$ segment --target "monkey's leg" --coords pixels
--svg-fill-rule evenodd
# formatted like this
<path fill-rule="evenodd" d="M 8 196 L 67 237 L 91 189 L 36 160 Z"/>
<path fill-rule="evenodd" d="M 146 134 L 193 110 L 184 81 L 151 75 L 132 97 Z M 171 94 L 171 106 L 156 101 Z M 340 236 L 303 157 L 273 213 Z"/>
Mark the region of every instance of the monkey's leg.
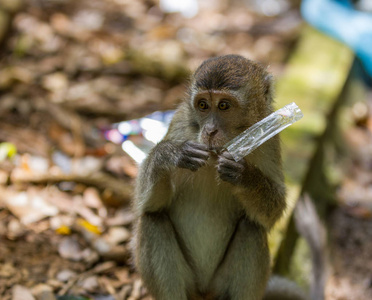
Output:
<path fill-rule="evenodd" d="M 156 300 L 181 300 L 194 299 L 195 289 L 193 274 L 191 269 L 187 262 L 177 239 L 177 235 L 169 218 L 165 213 L 146 213 L 140 219 L 137 230 L 138 233 L 136 241 L 136 264 L 144 282 L 150 293 L 154 296 Z"/>
<path fill-rule="evenodd" d="M 266 232 L 261 226 L 255 224 L 244 218 L 239 221 L 239 222 L 222 262 L 218 268 L 211 284 L 211 291 L 215 298 L 219 300 L 261 300 L 263 296 L 270 271 L 270 265 L 269 252 L 267 243 Z"/>

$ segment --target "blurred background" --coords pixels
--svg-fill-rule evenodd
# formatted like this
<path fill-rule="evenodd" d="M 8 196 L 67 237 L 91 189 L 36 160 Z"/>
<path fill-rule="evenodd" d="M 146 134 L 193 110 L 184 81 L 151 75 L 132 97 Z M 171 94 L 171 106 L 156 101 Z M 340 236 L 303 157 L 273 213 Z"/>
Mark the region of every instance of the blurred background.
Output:
<path fill-rule="evenodd" d="M 136 0 L 0 0 L 0 298 L 4 300 L 94 300 L 150 299 L 138 276 L 131 266 L 129 246 L 133 219 L 130 206 L 138 166 L 154 144 L 162 138 L 171 119 L 173 111 L 184 97 L 189 75 L 203 60 L 214 56 L 233 53 L 262 62 L 276 78 L 276 109 L 295 101 L 303 111 L 305 118 L 282 133 L 283 151 L 289 201 L 292 209 L 299 195 L 310 194 L 327 229 L 330 271 L 325 290 L 325 299 L 372 299 L 372 99 L 371 86 L 372 64 L 372 1 L 319 0 Z M 310 285 L 311 257 L 303 239 L 297 239 L 290 209 L 278 230 L 270 236 L 274 271 L 293 279 L 307 291 Z M 288 242 L 293 236 L 298 242 L 296 246 Z"/>

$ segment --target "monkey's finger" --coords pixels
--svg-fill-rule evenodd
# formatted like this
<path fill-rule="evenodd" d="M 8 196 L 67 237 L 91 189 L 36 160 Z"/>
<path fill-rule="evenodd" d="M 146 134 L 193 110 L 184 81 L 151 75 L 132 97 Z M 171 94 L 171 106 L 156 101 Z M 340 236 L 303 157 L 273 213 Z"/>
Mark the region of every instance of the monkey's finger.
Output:
<path fill-rule="evenodd" d="M 243 172 L 245 167 L 245 165 L 240 162 L 236 162 L 225 158 L 223 157 L 219 157 L 218 162 L 218 168 L 230 170 L 235 170 L 241 172 Z"/>
<path fill-rule="evenodd" d="M 235 185 L 241 184 L 243 176 L 241 172 L 237 172 L 233 170 L 220 169 L 218 171 L 220 178 L 224 181 L 226 181 Z"/>
<path fill-rule="evenodd" d="M 225 151 L 221 153 L 220 157 L 221 157 L 225 158 L 229 160 L 235 161 L 233 157 L 228 151 Z"/>
<path fill-rule="evenodd" d="M 206 164 L 206 161 L 202 159 L 187 157 L 186 157 L 180 161 L 178 165 L 181 169 L 182 168 L 188 169 L 192 171 L 197 171 L 198 169 Z"/>
<path fill-rule="evenodd" d="M 193 166 L 194 165 L 198 167 L 201 167 L 205 165 L 206 165 L 206 161 L 205 159 L 201 159 L 193 157 L 191 158 L 190 156 L 190 162 Z"/>
<path fill-rule="evenodd" d="M 225 151 L 219 156 L 222 157 L 230 161 L 231 161 L 244 165 L 245 163 L 245 162 L 244 158 L 243 158 L 237 162 L 235 160 L 233 157 L 228 151 Z"/>
<path fill-rule="evenodd" d="M 191 147 L 192 148 L 204 151 L 208 151 L 208 146 L 204 144 L 196 143 L 198 142 L 189 141 L 185 143 L 187 145 Z"/>
<path fill-rule="evenodd" d="M 209 159 L 210 152 L 209 154 L 209 150 L 207 145 L 206 147 L 206 145 L 193 142 L 186 142 L 184 149 L 186 149 L 192 152 L 195 151 L 195 153 L 202 156 L 202 158 L 206 159 L 207 155 Z"/>
<path fill-rule="evenodd" d="M 219 166 L 218 168 L 217 166 L 217 172 L 220 174 L 226 174 L 239 175 L 239 176 L 243 173 L 241 169 L 228 167 L 223 166 Z"/>
<path fill-rule="evenodd" d="M 209 159 L 211 153 L 198 150 L 192 149 L 186 149 L 184 153 L 186 156 L 198 159 L 201 159 L 205 161 Z"/>
<path fill-rule="evenodd" d="M 239 183 L 241 179 L 241 178 L 238 174 L 226 173 L 220 173 L 220 179 L 224 181 L 228 182 L 235 185 Z"/>
<path fill-rule="evenodd" d="M 205 160 L 207 160 L 208 159 L 210 155 L 209 151 L 197 148 L 193 148 L 191 145 L 187 144 L 184 149 L 185 156 L 186 155 L 192 157 L 199 158 Z"/>

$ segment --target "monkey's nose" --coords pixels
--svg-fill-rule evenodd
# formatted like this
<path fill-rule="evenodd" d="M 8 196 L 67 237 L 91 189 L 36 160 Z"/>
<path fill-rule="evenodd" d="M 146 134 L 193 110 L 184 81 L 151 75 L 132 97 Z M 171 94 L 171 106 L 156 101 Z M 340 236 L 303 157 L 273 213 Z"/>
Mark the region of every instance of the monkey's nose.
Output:
<path fill-rule="evenodd" d="M 212 137 L 219 131 L 216 129 L 208 132 L 207 132 L 210 137 Z"/>
<path fill-rule="evenodd" d="M 218 131 L 217 127 L 213 125 L 209 125 L 207 124 L 205 128 L 206 132 L 208 136 L 214 136 L 217 132 Z"/>

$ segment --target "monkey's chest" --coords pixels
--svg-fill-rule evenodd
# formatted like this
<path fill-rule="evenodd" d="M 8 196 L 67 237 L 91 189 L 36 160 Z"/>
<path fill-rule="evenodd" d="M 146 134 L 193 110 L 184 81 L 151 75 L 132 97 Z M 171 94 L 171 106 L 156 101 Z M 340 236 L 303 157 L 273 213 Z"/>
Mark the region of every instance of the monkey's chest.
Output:
<path fill-rule="evenodd" d="M 241 209 L 238 200 L 233 196 L 229 185 L 217 181 L 215 176 L 211 176 L 210 172 L 204 174 L 201 169 L 191 177 L 184 178 L 182 183 L 178 182 L 173 201 L 169 211 L 170 217 L 181 240 L 183 245 L 191 257 L 197 273 L 196 275 L 206 288 L 217 267 L 221 261 L 231 238 L 234 232 Z M 183 178 L 174 178 L 177 180 Z"/>

